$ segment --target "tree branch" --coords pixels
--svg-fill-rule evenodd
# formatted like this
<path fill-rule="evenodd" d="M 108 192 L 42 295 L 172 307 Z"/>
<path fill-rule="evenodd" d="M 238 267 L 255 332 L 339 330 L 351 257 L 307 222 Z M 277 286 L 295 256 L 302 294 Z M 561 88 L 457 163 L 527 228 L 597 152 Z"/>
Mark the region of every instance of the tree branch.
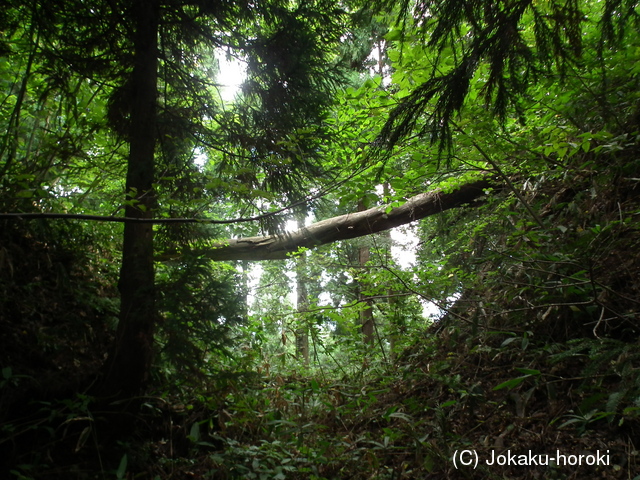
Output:
<path fill-rule="evenodd" d="M 468 204 L 481 197 L 487 188 L 501 188 L 488 178 L 464 185 L 453 191 L 446 193 L 439 190 L 432 192 L 420 194 L 411 198 L 403 205 L 387 211 L 387 207 L 376 207 L 360 212 L 343 215 L 320 221 L 294 232 L 284 234 L 230 239 L 216 244 L 209 248 L 193 252 L 217 261 L 228 260 L 243 260 L 256 261 L 288 258 L 288 254 L 295 252 L 300 248 L 312 248 L 342 240 L 364 236 L 393 228 L 453 208 Z"/>
<path fill-rule="evenodd" d="M 485 178 L 459 187 L 455 190 L 445 193 L 440 190 L 421 194 L 410 198 L 406 203 L 387 212 L 387 207 L 376 207 L 360 212 L 343 215 L 320 221 L 294 232 L 284 234 L 232 239 L 217 243 L 206 249 L 193 251 L 216 261 L 235 260 L 259 261 L 264 260 L 283 259 L 300 248 L 312 248 L 342 240 L 360 237 L 383 231 L 454 208 L 471 203 L 481 197 L 488 188 L 500 189 L 501 185 L 489 178 Z M 197 223 L 226 224 L 257 220 L 274 214 L 270 213 L 254 217 L 230 220 L 217 220 L 190 218 L 139 218 L 75 214 L 51 213 L 0 213 L 0 219 L 68 219 L 126 223 L 130 222 L 143 223 Z M 160 256 L 160 260 L 178 259 L 180 254 Z"/>

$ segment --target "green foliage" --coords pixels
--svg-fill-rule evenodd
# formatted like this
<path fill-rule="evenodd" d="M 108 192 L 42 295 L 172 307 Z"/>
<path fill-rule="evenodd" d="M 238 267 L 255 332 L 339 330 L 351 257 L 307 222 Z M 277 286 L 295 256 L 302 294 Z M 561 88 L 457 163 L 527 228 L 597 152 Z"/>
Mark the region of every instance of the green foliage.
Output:
<path fill-rule="evenodd" d="M 418 256 L 414 265 L 399 267 L 390 252 L 394 242 L 384 235 L 341 243 L 257 268 L 213 263 L 198 254 L 215 239 L 283 229 L 274 222 L 246 222 L 223 229 L 199 224 L 166 224 L 155 228 L 157 302 L 152 397 L 135 398 L 117 423 L 109 416 L 124 405 L 87 394 L 103 364 L 118 321 L 117 283 L 122 226 L 4 219 L 0 233 L 0 391 L 3 473 L 18 478 L 136 478 L 419 478 L 429 475 L 454 478 L 451 458 L 457 448 L 544 448 L 551 433 L 557 446 L 593 445 L 592 436 L 613 450 L 637 433 L 640 391 L 638 368 L 638 214 L 639 140 L 637 8 L 633 2 L 502 2 L 434 1 L 400 5 L 400 24 L 369 6 L 323 2 L 194 2 L 163 5 L 159 34 L 157 149 L 153 192 L 124 191 L 124 174 L 132 131 L 133 10 L 117 2 L 57 2 L 30 6 L 10 0 L 0 15 L 0 211 L 119 215 L 123 207 L 135 207 L 160 218 L 230 219 L 295 207 L 295 216 L 322 219 L 380 205 L 388 211 L 420 192 L 446 195 L 481 176 L 494 179 L 496 187 L 472 204 L 425 219 L 416 226 Z M 215 58 L 220 47 L 249 66 L 242 94 L 231 105 L 220 101 Z M 608 476 L 611 471 L 531 471 L 530 476 Z M 370 311 L 376 324 L 374 345 L 362 342 L 362 314 Z M 303 331 L 309 334 L 310 362 L 303 367 L 294 340 Z M 616 461 L 630 478 L 637 474 L 633 457 L 616 451 Z M 477 477 L 514 476 L 514 471 L 482 468 Z M 308 294 L 295 305 L 294 272 Z"/>
<path fill-rule="evenodd" d="M 229 347 L 232 343 L 234 330 L 242 320 L 245 309 L 239 296 L 231 287 L 236 273 L 232 267 L 225 265 L 216 265 L 208 260 L 200 258 L 190 258 L 173 266 L 165 265 L 158 272 L 158 287 L 161 294 L 158 307 L 163 319 L 157 339 L 159 346 L 159 358 L 158 365 L 161 371 L 181 382 L 188 384 L 190 378 L 209 374 L 217 369 L 216 360 L 222 355 L 230 355 Z"/>
<path fill-rule="evenodd" d="M 564 78 L 582 59 L 585 43 L 601 56 L 619 47 L 626 47 L 628 39 L 624 34 L 627 26 L 637 24 L 639 16 L 631 2 L 624 9 L 624 14 L 611 14 L 621 5 L 617 0 L 597 3 L 589 2 L 496 2 L 489 4 L 445 0 L 424 2 L 415 6 L 402 2 L 402 29 L 400 33 L 391 32 L 387 38 L 398 41 L 401 59 L 407 43 L 408 65 L 411 70 L 413 46 L 417 46 L 427 51 L 428 62 L 423 79 L 419 77 L 390 115 L 380 135 L 380 142 L 390 149 L 415 131 L 447 147 L 454 146 L 452 136 L 455 117 L 468 104 L 481 97 L 503 124 L 511 113 L 524 120 L 523 99 L 531 87 L 554 75 Z M 405 31 L 409 18 L 413 19 L 413 30 Z M 479 92 L 472 92 L 476 82 L 480 83 Z M 613 36 L 614 29 L 621 34 Z"/>

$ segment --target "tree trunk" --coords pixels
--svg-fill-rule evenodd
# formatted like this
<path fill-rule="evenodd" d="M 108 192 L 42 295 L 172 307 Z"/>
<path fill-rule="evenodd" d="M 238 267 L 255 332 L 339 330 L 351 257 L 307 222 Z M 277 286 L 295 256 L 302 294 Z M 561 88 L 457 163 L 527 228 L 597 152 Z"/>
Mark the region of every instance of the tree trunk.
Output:
<path fill-rule="evenodd" d="M 306 259 L 303 255 L 296 259 L 297 263 L 296 268 L 297 274 L 296 278 L 297 298 L 297 309 L 300 314 L 299 321 L 301 323 L 296 329 L 295 335 L 296 337 L 296 356 L 298 361 L 306 366 L 309 366 L 309 335 L 306 316 L 306 311 L 308 308 L 308 298 L 305 275 L 306 265 Z"/>
<path fill-rule="evenodd" d="M 309 333 L 307 324 L 306 313 L 308 309 L 309 303 L 307 287 L 307 275 L 306 256 L 303 254 L 296 258 L 296 280 L 297 302 L 297 309 L 300 314 L 300 322 L 302 322 L 295 332 L 296 340 L 296 354 L 297 360 L 307 366 L 309 365 Z M 304 228 L 304 216 L 302 213 L 298 219 L 298 228 Z"/>
<path fill-rule="evenodd" d="M 359 300 L 364 302 L 365 306 L 360 312 L 360 322 L 364 343 L 369 346 L 373 347 L 375 343 L 375 323 L 373 312 L 373 307 L 372 300 L 367 295 L 362 292 L 365 286 L 360 278 L 358 281 Z M 358 260 L 361 270 L 364 271 L 370 259 L 370 249 L 369 245 L 361 245 L 358 250 Z M 358 212 L 366 211 L 364 203 L 361 200 L 358 204 Z"/>
<path fill-rule="evenodd" d="M 132 396 L 141 393 L 148 378 L 151 366 L 156 318 L 154 284 L 153 224 L 129 222 L 124 225 L 123 255 L 118 287 L 121 295 L 120 317 L 114 346 L 109 356 L 103 389 L 106 394 L 118 396 Z M 130 78 L 133 94 L 130 116 L 130 149 L 126 182 L 127 193 L 125 216 L 137 218 L 152 218 L 154 205 L 153 183 L 154 179 L 154 158 L 156 139 L 156 103 L 158 56 L 157 51 L 158 19 L 158 5 L 156 0 L 135 0 L 133 11 L 135 29 L 135 42 L 134 67 Z"/>
<path fill-rule="evenodd" d="M 242 289 L 243 287 L 242 295 L 243 301 L 242 310 L 242 314 L 243 318 L 248 319 L 249 313 L 249 300 L 250 288 L 249 283 L 250 267 L 250 263 L 245 260 L 241 261 L 242 275 Z"/>
<path fill-rule="evenodd" d="M 288 234 L 231 239 L 213 245 L 205 250 L 198 250 L 197 253 L 216 261 L 233 260 L 243 260 L 256 261 L 288 258 L 288 254 L 295 252 L 301 247 L 311 248 L 341 240 L 359 237 L 382 231 L 473 202 L 484 195 L 485 188 L 501 188 L 489 180 L 480 180 L 460 187 L 448 193 L 437 191 L 420 194 L 411 198 L 403 205 L 387 211 L 387 207 L 376 207 L 360 212 L 343 215 L 318 222 Z M 174 256 L 168 255 L 161 259 L 170 260 Z"/>
<path fill-rule="evenodd" d="M 361 284 L 358 289 L 360 289 L 359 298 L 365 305 L 360 312 L 360 320 L 364 343 L 372 347 L 375 345 L 375 323 L 372 300 L 366 295 L 361 292 L 362 286 Z M 370 254 L 369 247 L 365 246 L 359 248 L 359 261 L 361 266 L 364 266 L 369 260 Z"/>
<path fill-rule="evenodd" d="M 397 340 L 398 330 L 398 321 L 399 321 L 395 305 L 397 303 L 397 299 L 394 288 L 389 284 L 387 306 L 388 310 L 387 314 L 383 315 L 388 325 L 388 334 L 386 338 L 389 343 L 389 357 L 393 363 L 395 355 L 395 348 Z M 392 255 L 391 250 L 392 244 L 391 231 L 385 231 L 384 234 L 386 240 L 384 243 L 386 250 L 385 252 L 387 261 L 392 261 Z M 387 197 L 390 193 L 390 187 L 389 183 L 383 183 L 383 194 Z"/>

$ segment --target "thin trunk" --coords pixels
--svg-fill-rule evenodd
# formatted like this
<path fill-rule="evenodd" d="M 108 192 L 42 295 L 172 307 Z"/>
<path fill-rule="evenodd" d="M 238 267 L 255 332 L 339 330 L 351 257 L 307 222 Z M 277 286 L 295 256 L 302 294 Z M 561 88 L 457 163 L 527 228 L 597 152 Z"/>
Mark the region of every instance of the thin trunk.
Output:
<path fill-rule="evenodd" d="M 302 361 L 306 367 L 309 365 L 309 334 L 304 312 L 308 310 L 309 303 L 308 299 L 306 267 L 306 257 L 304 253 L 296 258 L 296 279 L 297 301 L 297 309 L 300 314 L 302 324 L 296 330 L 296 356 L 299 362 Z M 298 228 L 304 228 L 304 218 L 298 218 Z"/>
<path fill-rule="evenodd" d="M 250 263 L 246 259 L 241 261 L 242 274 L 243 298 L 244 303 L 243 308 L 243 317 L 247 320 L 249 313 L 249 298 L 250 290 L 249 283 L 250 267 Z"/>
<path fill-rule="evenodd" d="M 375 323 L 373 312 L 372 300 L 362 293 L 363 287 L 362 282 L 359 285 L 359 299 L 365 303 L 365 307 L 360 312 L 360 320 L 363 337 L 365 344 L 372 346 L 375 344 Z M 360 266 L 363 271 L 370 259 L 370 248 L 367 244 L 359 247 L 358 257 Z M 358 204 L 358 211 L 362 212 L 366 210 L 364 203 L 361 200 Z"/>
<path fill-rule="evenodd" d="M 29 36 L 32 43 L 32 49 L 28 58 L 27 63 L 20 87 L 18 91 L 15 105 L 9 119 L 8 127 L 0 147 L 0 161 L 7 152 L 5 163 L 0 170 L 0 179 L 9 171 L 15 159 L 19 142 L 20 132 L 20 123 L 21 111 L 31 75 L 32 66 L 37 53 L 39 41 L 39 32 L 36 34 L 37 26 L 37 22 L 34 18 L 36 14 L 36 4 L 34 1 Z"/>
<path fill-rule="evenodd" d="M 156 318 L 154 284 L 153 224 L 130 222 L 124 226 L 123 256 L 118 287 L 121 295 L 121 309 L 114 347 L 108 360 L 104 391 L 109 394 L 120 396 L 132 396 L 141 392 L 147 382 L 151 366 Z M 156 138 L 156 102 L 158 57 L 157 50 L 158 20 L 158 6 L 156 0 L 136 0 L 134 4 L 134 17 L 136 29 L 134 66 L 131 78 L 133 90 L 130 136 L 130 150 L 126 182 L 127 196 L 126 217 L 151 218 L 154 206 L 153 184 L 154 180 L 154 158 Z"/>
<path fill-rule="evenodd" d="M 388 328 L 389 333 L 387 339 L 389 343 L 389 357 L 393 363 L 395 359 L 395 347 L 397 342 L 398 328 L 398 318 L 396 305 L 397 301 L 396 292 L 392 286 L 390 285 L 388 292 L 387 308 L 385 318 Z M 388 261 L 392 261 L 391 249 L 392 245 L 391 230 L 387 230 L 383 232 L 383 234 L 386 240 L 384 243 L 386 251 L 385 252 Z M 383 193 L 385 198 L 388 198 L 390 194 L 390 186 L 388 182 L 383 183 Z"/>

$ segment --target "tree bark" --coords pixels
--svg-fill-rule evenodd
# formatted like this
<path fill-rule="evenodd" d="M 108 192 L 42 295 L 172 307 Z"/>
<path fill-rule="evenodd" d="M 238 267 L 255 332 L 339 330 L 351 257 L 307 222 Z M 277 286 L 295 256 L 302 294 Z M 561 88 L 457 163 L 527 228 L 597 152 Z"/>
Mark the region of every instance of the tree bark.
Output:
<path fill-rule="evenodd" d="M 296 357 L 298 362 L 306 367 L 309 365 L 309 332 L 307 324 L 308 320 L 305 316 L 305 313 L 308 309 L 309 303 L 306 282 L 306 257 L 303 255 L 296 259 L 296 279 L 297 301 L 297 309 L 299 313 L 299 319 L 300 325 L 295 329 L 296 347 Z"/>
<path fill-rule="evenodd" d="M 131 222 L 124 225 L 123 254 L 118 288 L 121 296 L 120 316 L 114 345 L 107 361 L 103 390 L 106 394 L 123 397 L 136 395 L 142 391 L 149 375 L 151 365 L 156 318 L 154 280 L 153 224 Z M 130 79 L 133 92 L 130 120 L 130 148 L 126 181 L 127 197 L 125 216 L 135 218 L 152 218 L 154 203 L 153 183 L 154 179 L 154 159 L 156 139 L 156 103 L 158 56 L 157 52 L 158 20 L 158 4 L 156 0 L 135 0 L 133 11 L 136 31 L 134 46 L 134 67 Z"/>
<path fill-rule="evenodd" d="M 305 255 L 300 255 L 296 260 L 296 281 L 297 303 L 297 309 L 300 314 L 299 319 L 301 323 L 295 331 L 296 343 L 296 353 L 297 361 L 308 367 L 309 363 L 309 334 L 307 320 L 304 312 L 308 311 L 309 301 L 307 287 L 307 268 Z M 299 229 L 304 228 L 306 213 L 304 210 L 297 213 L 298 217 L 297 221 Z"/>
<path fill-rule="evenodd" d="M 375 322 L 373 308 L 373 301 L 362 291 L 366 288 L 361 279 L 357 279 L 359 300 L 363 302 L 365 306 L 360 312 L 360 324 L 364 342 L 368 347 L 373 347 L 375 343 Z M 360 246 L 358 250 L 358 260 L 360 267 L 364 270 L 370 259 L 371 252 L 369 245 L 365 244 Z M 361 199 L 358 203 L 358 212 L 362 212 L 366 211 L 364 203 Z"/>
<path fill-rule="evenodd" d="M 232 239 L 216 244 L 209 248 L 195 252 L 217 261 L 232 260 L 245 260 L 254 261 L 283 259 L 300 248 L 312 248 L 337 241 L 359 237 L 382 231 L 442 212 L 446 210 L 468 204 L 484 195 L 484 190 L 488 188 L 501 188 L 489 179 L 485 179 L 464 185 L 453 191 L 446 193 L 439 191 L 424 193 L 411 198 L 403 205 L 387 211 L 386 207 L 376 207 L 360 212 L 348 214 L 321 221 L 287 234 Z M 163 259 L 171 259 L 169 255 Z"/>

